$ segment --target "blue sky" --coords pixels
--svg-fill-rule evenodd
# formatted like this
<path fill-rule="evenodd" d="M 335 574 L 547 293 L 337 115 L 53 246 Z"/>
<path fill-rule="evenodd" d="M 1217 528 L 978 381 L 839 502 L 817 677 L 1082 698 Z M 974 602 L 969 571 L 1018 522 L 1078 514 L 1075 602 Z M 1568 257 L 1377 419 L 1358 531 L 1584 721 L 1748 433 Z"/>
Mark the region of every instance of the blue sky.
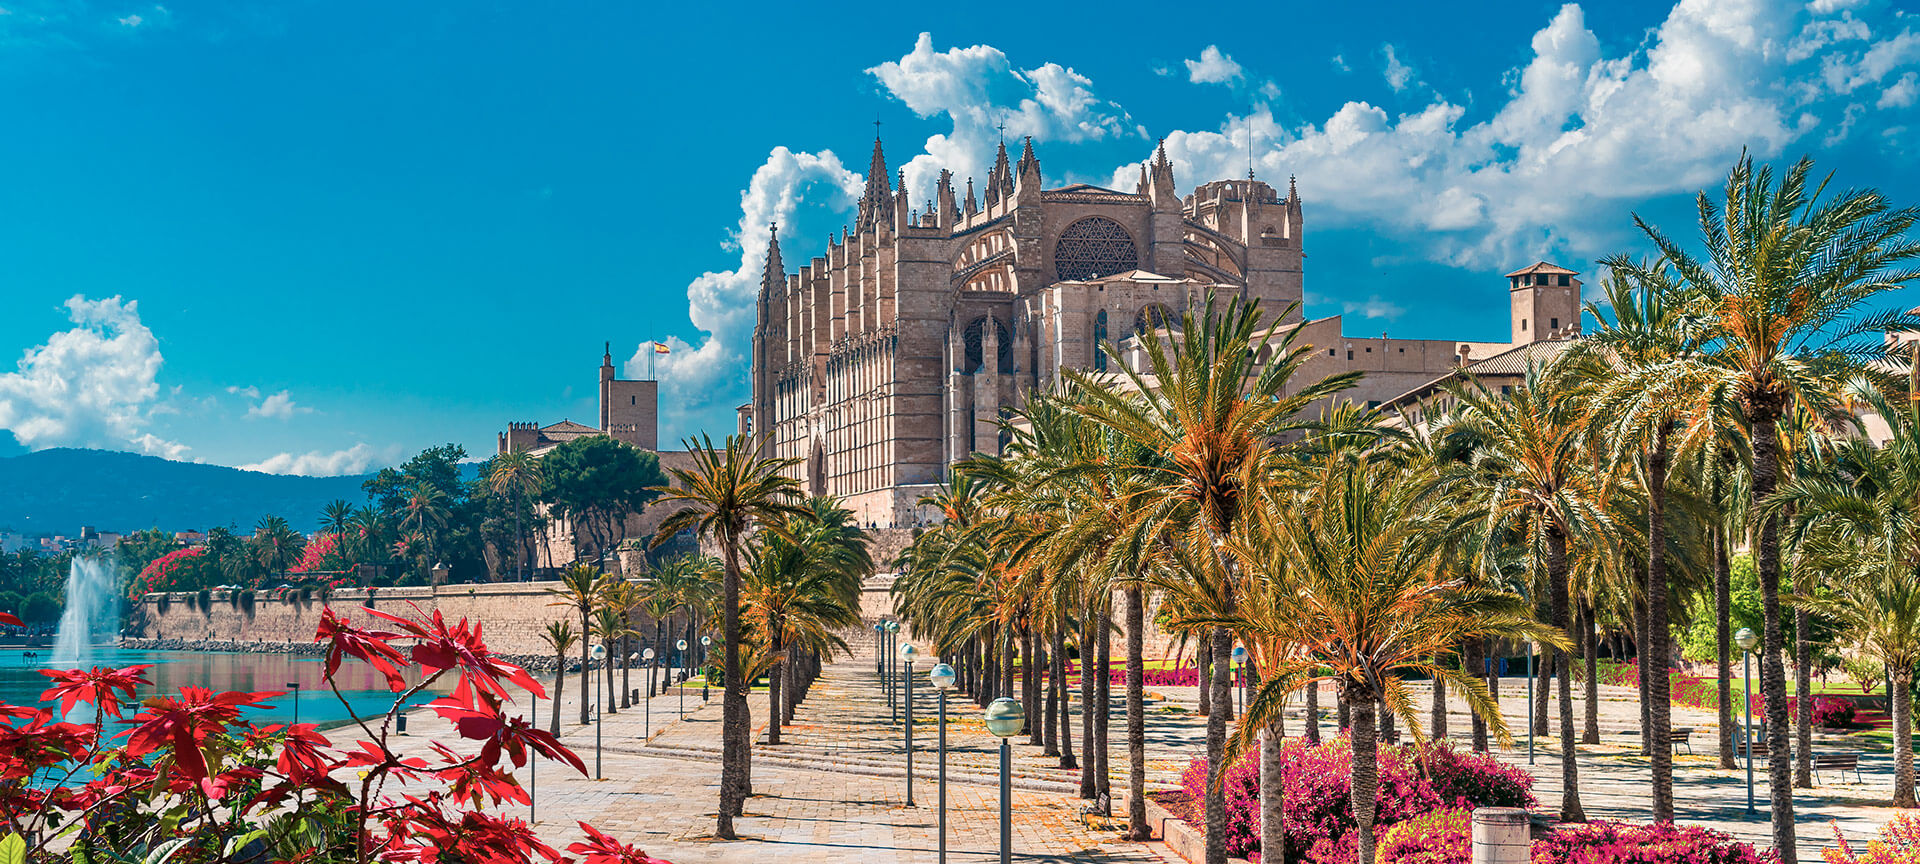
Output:
<path fill-rule="evenodd" d="M 1259 176 L 1275 182 L 1297 173 L 1306 210 L 1309 314 L 1347 313 L 1350 333 L 1504 339 L 1504 272 L 1544 257 L 1589 272 L 1596 257 L 1637 249 L 1630 212 L 1685 232 L 1694 190 L 1715 184 L 1743 147 L 1777 163 L 1809 153 L 1846 184 L 1877 185 L 1901 203 L 1920 204 L 1920 15 L 1876 0 L 1486 5 L 1267 4 L 1244 12 L 1185 14 L 1179 5 L 1014 7 L 832 9 L 816 5 L 73 2 L 0 0 L 0 300 L 0 347 L 18 362 L 0 364 L 1 453 L 55 446 L 108 447 L 280 472 L 333 473 L 370 469 L 446 440 L 484 456 L 506 420 L 592 419 L 594 370 L 605 340 L 623 365 L 651 338 L 675 347 L 663 369 L 663 438 L 728 430 L 746 391 L 743 352 L 767 221 L 779 221 L 788 262 L 814 254 L 848 217 L 878 118 L 889 158 L 922 198 L 938 168 L 982 177 L 998 135 L 1033 135 L 1048 183 L 1115 183 L 1165 137 L 1180 186 L 1245 173 L 1250 138 Z"/>

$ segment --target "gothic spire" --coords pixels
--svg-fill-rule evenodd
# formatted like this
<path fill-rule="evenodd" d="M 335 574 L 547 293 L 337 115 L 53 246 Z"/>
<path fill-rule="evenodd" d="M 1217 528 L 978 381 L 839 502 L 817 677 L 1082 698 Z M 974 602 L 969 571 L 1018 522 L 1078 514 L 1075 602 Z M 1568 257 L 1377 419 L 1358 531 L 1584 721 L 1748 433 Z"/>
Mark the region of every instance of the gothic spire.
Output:
<path fill-rule="evenodd" d="M 770 223 L 769 228 L 770 233 L 769 246 L 764 270 L 762 287 L 764 291 L 770 291 L 784 281 L 784 270 L 780 253 L 777 231 L 777 223 Z"/>
<path fill-rule="evenodd" d="M 967 182 L 964 204 L 964 213 L 968 218 L 978 212 L 977 200 L 975 195 L 973 179 L 970 175 Z"/>
<path fill-rule="evenodd" d="M 1009 165 L 1009 160 L 1004 140 L 998 146 L 995 163 L 989 174 L 986 196 L 987 205 L 991 206 L 1003 198 L 1011 197 L 1013 191 L 1012 174 Z"/>
<path fill-rule="evenodd" d="M 878 223 L 891 221 L 893 210 L 891 179 L 887 167 L 880 138 L 876 135 L 858 220 L 858 228 L 863 230 Z"/>

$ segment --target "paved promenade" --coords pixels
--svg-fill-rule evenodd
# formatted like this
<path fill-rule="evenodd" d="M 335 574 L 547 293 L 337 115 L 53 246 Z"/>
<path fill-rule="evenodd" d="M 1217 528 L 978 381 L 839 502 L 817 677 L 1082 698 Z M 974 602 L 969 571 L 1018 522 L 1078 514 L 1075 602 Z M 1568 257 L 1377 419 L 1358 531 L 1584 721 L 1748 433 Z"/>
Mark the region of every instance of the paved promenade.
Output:
<path fill-rule="evenodd" d="M 687 689 L 684 720 L 678 692 L 655 697 L 650 719 L 640 705 L 607 716 L 599 731 L 605 781 L 594 781 L 547 765 L 539 779 L 536 812 L 543 836 L 563 847 L 581 836 L 573 823 L 583 819 L 661 857 L 680 862 L 718 861 L 931 862 L 935 860 L 935 693 L 915 688 L 914 808 L 906 806 L 905 750 L 900 724 L 891 717 L 870 657 L 831 664 L 803 703 L 779 746 L 765 745 L 767 702 L 763 691 L 750 697 L 756 742 L 753 765 L 754 795 L 737 825 L 743 840 L 723 843 L 710 838 L 717 795 L 720 713 L 719 692 L 702 704 L 697 687 Z M 1078 819 L 1078 771 L 1065 770 L 1022 738 L 1014 738 L 1015 855 L 1026 861 L 1177 862 L 1160 844 L 1121 843 L 1112 831 L 1094 831 Z M 949 698 L 949 850 L 953 861 L 990 861 L 997 851 L 997 744 L 981 722 L 980 709 L 959 695 Z M 1757 816 L 1745 815 L 1745 774 L 1716 768 L 1712 713 L 1676 707 L 1674 726 L 1694 726 L 1693 754 L 1676 757 L 1676 796 L 1679 821 L 1707 825 L 1763 846 L 1770 844 L 1764 764 L 1756 764 Z M 1601 744 L 1579 748 L 1583 801 L 1589 817 L 1646 821 L 1650 808 L 1647 758 L 1638 754 L 1638 708 L 1630 689 L 1601 688 Z M 1835 822 L 1853 839 L 1869 837 L 1890 815 L 1891 756 L 1872 754 L 1861 758 L 1863 783 L 1823 774 L 1820 788 L 1795 792 L 1801 861 L 1818 861 L 1820 847 L 1831 845 Z M 1149 786 L 1165 789 L 1204 746 L 1204 719 L 1194 714 L 1194 688 L 1151 688 L 1148 721 Z M 1535 763 L 1527 764 L 1522 682 L 1508 680 L 1502 693 L 1516 745 L 1495 754 L 1534 773 L 1542 813 L 1556 813 L 1560 794 L 1559 762 L 1551 739 L 1539 739 Z M 570 676 L 561 715 L 563 738 L 593 769 L 597 729 L 576 725 L 578 676 Z M 1125 794 L 1124 706 L 1116 704 L 1109 762 L 1116 799 Z M 1453 701 L 1449 736 L 1464 745 L 1469 727 L 1463 704 Z M 416 711 L 414 741 L 423 742 L 441 721 Z M 1843 741 L 1822 740 L 1819 750 L 1846 749 Z M 1294 714 L 1287 731 L 1298 735 L 1302 718 Z M 541 702 L 540 717 L 550 717 L 551 703 Z M 1429 704 L 1422 685 L 1417 705 Z"/>

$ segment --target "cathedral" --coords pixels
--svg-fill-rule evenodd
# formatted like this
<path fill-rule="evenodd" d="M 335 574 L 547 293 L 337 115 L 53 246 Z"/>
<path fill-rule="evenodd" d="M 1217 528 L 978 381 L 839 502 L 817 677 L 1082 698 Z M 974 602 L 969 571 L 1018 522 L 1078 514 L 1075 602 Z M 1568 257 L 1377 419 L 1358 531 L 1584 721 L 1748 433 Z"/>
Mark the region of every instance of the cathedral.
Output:
<path fill-rule="evenodd" d="M 825 252 L 787 273 L 775 234 L 767 257 L 753 334 L 752 401 L 741 407 L 740 428 L 760 436 L 766 455 L 797 459 L 793 472 L 809 493 L 835 495 L 872 528 L 906 528 L 935 518 L 916 502 L 942 480 L 948 465 L 974 452 L 997 453 L 1004 444 L 996 422 L 1030 390 L 1055 383 L 1063 369 L 1104 370 L 1110 361 L 1100 347 L 1155 327 L 1207 293 L 1259 300 L 1270 315 L 1291 309 L 1283 323 L 1315 348 L 1306 376 L 1362 369 L 1368 376 L 1349 398 L 1385 404 L 1466 366 L 1539 342 L 1578 335 L 1580 283 L 1573 272 L 1544 263 L 1510 274 L 1512 342 L 1348 338 L 1338 316 L 1303 322 L 1303 214 L 1293 182 L 1285 194 L 1254 178 L 1210 181 L 1181 196 L 1163 146 L 1142 169 L 1131 193 L 1081 184 L 1046 190 L 1030 138 L 1015 162 L 1002 143 L 981 191 L 943 171 L 926 209 L 914 208 L 902 172 L 896 183 L 877 139 L 855 223 L 830 240 Z"/>

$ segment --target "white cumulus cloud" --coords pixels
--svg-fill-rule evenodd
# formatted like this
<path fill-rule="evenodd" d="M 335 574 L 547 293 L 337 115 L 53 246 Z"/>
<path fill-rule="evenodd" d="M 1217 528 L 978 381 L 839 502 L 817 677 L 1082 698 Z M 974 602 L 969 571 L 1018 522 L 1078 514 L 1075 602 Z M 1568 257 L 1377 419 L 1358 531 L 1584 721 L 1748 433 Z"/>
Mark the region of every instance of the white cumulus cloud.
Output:
<path fill-rule="evenodd" d="M 153 434 L 146 429 L 159 391 L 155 378 L 163 362 L 157 338 L 140 320 L 136 301 L 124 301 L 118 296 L 93 301 L 77 294 L 64 303 L 74 328 L 51 335 L 44 344 L 25 350 L 14 372 L 0 374 L 0 428 L 11 432 L 22 445 L 33 449 L 68 446 L 128 449 L 169 458 L 180 458 L 189 448 Z"/>
<path fill-rule="evenodd" d="M 1609 250 L 1630 237 L 1624 211 L 1649 197 L 1703 188 L 1715 184 L 1743 148 L 1772 159 L 1818 130 L 1824 135 L 1851 135 L 1846 92 L 1890 80 L 1881 97 L 1896 105 L 1908 97 L 1900 73 L 1916 62 L 1910 31 L 1880 38 L 1821 13 L 1752 0 L 1681 0 L 1639 47 L 1609 57 L 1578 4 L 1565 4 L 1532 39 L 1530 60 L 1507 74 L 1508 90 L 1486 119 L 1465 124 L 1466 107 L 1439 94 L 1420 109 L 1398 114 L 1364 101 L 1349 101 L 1319 123 L 1282 127 L 1265 107 L 1227 119 L 1214 129 L 1172 132 L 1165 141 L 1179 178 L 1234 177 L 1244 169 L 1250 136 L 1262 177 L 1298 176 L 1310 223 L 1363 224 L 1406 234 L 1434 261 L 1482 268 L 1542 257 L 1556 250 L 1589 254 Z M 1788 50 L 1789 44 L 1825 38 L 1824 48 L 1804 55 Z M 1130 183 L 1139 171 L 1136 162 L 1116 169 L 1112 183 Z M 1399 56 L 1387 48 L 1389 84 Z M 1859 126 L 1887 121 L 1854 113 Z M 1833 16 L 1853 15 L 1835 3 Z"/>
<path fill-rule="evenodd" d="M 282 452 L 256 463 L 236 466 L 240 469 L 265 473 L 316 476 L 334 476 L 365 473 L 370 470 L 391 465 L 397 460 L 398 447 L 377 449 L 363 442 L 343 450 L 329 451 L 315 450 L 300 454 Z"/>
<path fill-rule="evenodd" d="M 1242 78 L 1244 73 L 1241 65 L 1225 54 L 1215 45 L 1207 45 L 1197 60 L 1187 60 L 1183 61 L 1189 73 L 1189 79 L 1192 83 L 1203 84 L 1230 84 Z"/>
<path fill-rule="evenodd" d="M 1395 47 L 1391 44 L 1384 44 L 1382 48 L 1384 60 L 1383 76 L 1391 88 L 1397 92 L 1404 91 L 1412 82 L 1415 70 L 1398 58 Z"/>
<path fill-rule="evenodd" d="M 303 414 L 312 412 L 312 408 L 298 405 L 290 396 L 289 391 L 283 390 L 277 393 L 270 394 L 258 404 L 250 406 L 246 413 L 249 418 L 258 418 L 287 420 L 297 413 Z M 252 392 L 257 396 L 257 389 L 245 388 Z"/>
<path fill-rule="evenodd" d="M 1002 134 L 1010 142 L 1029 135 L 1038 141 L 1071 142 L 1108 139 L 1142 134 L 1122 107 L 1095 94 L 1091 79 L 1055 62 L 1028 69 L 1018 69 L 1002 51 L 987 44 L 936 51 L 930 33 L 921 33 L 910 53 L 866 70 L 894 97 L 923 118 L 946 114 L 953 122 L 952 132 L 932 135 L 925 141 L 924 151 L 904 165 L 909 188 L 916 202 L 932 195 L 939 170 L 952 170 L 962 189 L 969 176 L 983 180 Z"/>
<path fill-rule="evenodd" d="M 693 325 L 705 334 L 698 346 L 672 336 L 665 340 L 672 352 L 653 359 L 653 369 L 661 381 L 662 443 L 671 450 L 675 439 L 696 430 L 688 423 L 695 415 L 745 399 L 751 336 L 768 247 L 769 225 L 776 222 L 791 245 L 791 238 L 829 232 L 839 227 L 863 189 L 863 179 L 847 169 L 833 152 L 799 153 L 777 146 L 741 193 L 742 216 L 726 245 L 740 252 L 739 266 L 733 270 L 703 273 L 688 286 L 689 315 Z M 652 345 L 643 342 L 623 367 L 627 378 L 646 375 Z M 788 270 L 800 262 L 788 258 Z"/>

